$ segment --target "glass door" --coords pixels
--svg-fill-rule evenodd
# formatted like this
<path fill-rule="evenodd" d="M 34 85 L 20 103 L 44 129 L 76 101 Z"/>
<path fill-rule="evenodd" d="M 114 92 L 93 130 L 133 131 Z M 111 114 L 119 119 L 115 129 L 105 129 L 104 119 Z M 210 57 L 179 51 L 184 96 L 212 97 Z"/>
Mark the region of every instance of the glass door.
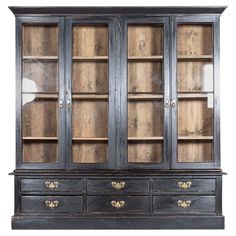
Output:
<path fill-rule="evenodd" d="M 140 19 L 126 19 L 123 28 L 124 40 L 122 44 L 124 47 L 121 57 L 127 69 L 122 68 L 121 106 L 122 126 L 121 130 L 122 150 L 122 163 L 124 167 L 133 168 L 168 168 L 167 152 L 168 148 L 168 143 L 167 141 L 169 133 L 168 129 L 169 105 L 168 94 L 169 96 L 168 56 L 168 26 L 165 18 L 145 18 L 144 20 Z"/>
<path fill-rule="evenodd" d="M 59 59 L 61 55 L 59 48 L 59 39 L 61 24 L 60 26 L 58 18 L 43 19 L 41 18 L 36 18 L 33 20 L 22 20 L 18 29 L 17 37 L 22 49 L 17 57 L 21 63 L 18 63 L 18 72 L 17 89 L 21 88 L 18 98 L 17 105 L 21 106 L 21 115 L 18 114 L 19 119 L 17 125 L 21 125 L 21 130 L 16 134 L 20 136 L 18 145 L 22 147 L 17 155 L 20 155 L 18 166 L 25 168 L 30 167 L 49 168 L 57 168 L 62 165 L 63 151 L 63 127 L 59 124 L 63 122 L 64 113 L 63 104 L 64 96 L 60 89 L 64 82 L 59 69 Z"/>
<path fill-rule="evenodd" d="M 66 35 L 72 35 L 69 43 L 72 53 L 68 56 L 69 60 L 69 75 L 67 88 L 68 100 L 68 124 L 70 153 L 71 159 L 69 165 L 73 168 L 110 168 L 114 166 L 115 160 L 115 130 L 115 98 L 114 55 L 114 48 L 113 40 L 115 40 L 114 31 L 112 27 L 113 22 L 109 19 L 98 19 L 70 19 L 68 22 L 68 29 L 70 32 Z M 69 104 L 72 99 L 71 107 Z"/>
<path fill-rule="evenodd" d="M 214 32 L 215 28 L 213 19 L 197 22 L 187 18 L 177 18 L 176 29 L 176 87 L 177 100 L 176 113 L 177 116 L 176 121 L 177 124 L 176 135 L 177 142 L 176 147 L 176 165 L 180 167 L 207 168 L 211 165 L 215 165 L 216 163 L 214 152 L 218 153 L 217 146 L 214 150 L 216 126 L 216 105 L 217 95 L 215 90 L 217 86 L 215 67 L 217 67 L 216 60 L 217 53 L 214 44 L 215 37 Z M 173 102 L 175 106 L 175 98 L 173 98 Z"/>

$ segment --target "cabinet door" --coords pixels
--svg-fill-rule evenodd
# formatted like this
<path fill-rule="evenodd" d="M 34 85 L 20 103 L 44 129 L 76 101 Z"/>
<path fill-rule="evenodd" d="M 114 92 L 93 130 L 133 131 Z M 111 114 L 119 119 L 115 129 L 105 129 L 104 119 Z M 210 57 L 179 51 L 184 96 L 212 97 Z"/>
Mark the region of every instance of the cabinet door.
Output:
<path fill-rule="evenodd" d="M 114 74 L 115 58 L 114 45 L 115 35 L 113 19 L 106 18 L 92 18 L 68 19 L 67 22 L 67 83 L 67 135 L 68 141 L 67 156 L 69 161 L 68 166 L 71 168 L 110 168 L 114 167 L 115 151 L 115 78 Z"/>
<path fill-rule="evenodd" d="M 174 40 L 175 44 L 173 54 L 173 84 L 172 88 L 173 96 L 172 102 L 173 110 L 173 166 L 179 168 L 210 168 L 219 166 L 219 153 L 220 149 L 219 138 L 219 101 L 217 96 L 218 92 L 219 60 L 219 52 L 218 17 L 177 17 L 173 24 Z"/>
<path fill-rule="evenodd" d="M 168 147 L 169 125 L 168 119 L 169 117 L 169 105 L 168 101 L 169 93 L 169 62 L 168 49 L 169 45 L 168 18 L 151 18 L 147 17 L 145 18 L 127 18 L 123 19 L 121 34 L 121 75 L 120 80 L 121 84 L 120 93 L 121 97 L 120 101 L 121 121 L 120 137 L 121 165 L 124 168 L 168 168 Z"/>
<path fill-rule="evenodd" d="M 63 70 L 63 54 L 62 49 L 63 41 L 61 36 L 63 29 L 63 24 L 57 17 L 47 18 L 33 17 L 35 18 L 17 18 L 16 32 L 17 36 L 17 94 L 16 98 L 17 114 L 17 134 L 17 167 L 24 168 L 58 168 L 63 166 L 64 148 L 63 149 L 64 139 L 64 129 L 62 124 L 65 122 L 63 104 L 64 97 L 63 90 L 64 83 Z"/>

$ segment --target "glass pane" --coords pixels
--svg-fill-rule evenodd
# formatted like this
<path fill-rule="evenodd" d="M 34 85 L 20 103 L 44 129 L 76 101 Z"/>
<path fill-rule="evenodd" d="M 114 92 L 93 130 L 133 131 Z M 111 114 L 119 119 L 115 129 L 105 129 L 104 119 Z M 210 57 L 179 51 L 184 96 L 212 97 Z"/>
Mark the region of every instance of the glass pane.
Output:
<path fill-rule="evenodd" d="M 140 25 L 129 25 L 128 28 L 128 162 L 139 163 L 146 163 L 163 162 L 163 131 L 164 113 L 162 104 L 163 102 L 164 85 L 162 64 L 163 56 L 163 26 L 156 24 L 144 24 Z"/>
<path fill-rule="evenodd" d="M 23 56 L 57 56 L 58 54 L 58 29 L 57 25 L 46 24 L 44 25 L 24 25 L 23 28 Z"/>
<path fill-rule="evenodd" d="M 73 163 L 107 163 L 108 135 L 108 117 L 109 113 L 108 108 L 109 105 L 108 100 L 109 96 L 108 59 L 108 25 L 75 25 L 73 28 L 73 51 L 72 86 L 72 96 L 73 100 L 72 111 L 72 151 Z"/>
<path fill-rule="evenodd" d="M 30 163 L 49 163 L 58 161 L 58 80 L 58 26 L 54 24 L 38 24 L 36 25 L 23 25 L 22 38 L 22 49 L 23 53 L 22 62 L 22 127 L 23 151 L 23 162 Z"/>
<path fill-rule="evenodd" d="M 200 25 L 196 24 L 182 24 L 178 25 L 177 40 L 177 57 L 178 61 L 177 70 L 178 106 L 178 162 L 209 162 L 213 161 L 213 122 L 214 113 L 213 108 L 214 104 L 213 63 L 213 33 L 211 24 L 204 24 Z"/>

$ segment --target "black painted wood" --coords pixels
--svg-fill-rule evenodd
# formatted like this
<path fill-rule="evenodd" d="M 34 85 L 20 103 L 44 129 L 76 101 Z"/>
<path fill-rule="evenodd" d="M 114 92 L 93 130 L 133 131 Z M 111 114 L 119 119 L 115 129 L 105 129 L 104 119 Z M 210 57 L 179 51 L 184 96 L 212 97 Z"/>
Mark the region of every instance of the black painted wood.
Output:
<path fill-rule="evenodd" d="M 90 193 L 97 194 L 95 193 L 102 194 L 106 194 L 111 193 L 116 194 L 135 193 L 148 193 L 149 191 L 149 180 L 147 179 L 134 179 L 114 178 L 110 179 L 106 178 L 108 179 L 91 179 L 87 180 L 87 190 L 90 195 Z M 112 182 L 118 182 L 116 183 L 124 182 L 125 184 L 123 188 L 117 190 L 112 186 Z"/>
<path fill-rule="evenodd" d="M 176 213 L 180 213 L 182 214 L 186 213 L 190 214 L 194 214 L 199 213 L 197 214 L 207 213 L 205 214 L 215 213 L 215 196 L 185 196 L 182 195 L 178 196 L 154 196 L 153 203 L 153 211 L 155 212 L 172 213 L 172 214 Z M 178 201 L 191 201 L 190 206 L 186 207 L 182 207 L 178 205 Z"/>
<path fill-rule="evenodd" d="M 21 192 L 49 192 L 47 193 L 56 192 L 82 192 L 83 190 L 83 180 L 81 179 L 67 179 L 49 178 L 47 178 L 42 179 L 21 179 Z M 57 187 L 53 189 L 51 189 L 47 188 L 46 184 L 47 182 L 51 183 L 55 183 L 56 181 Z"/>
<path fill-rule="evenodd" d="M 117 214 L 125 213 L 128 214 L 145 213 L 150 212 L 149 201 L 149 196 L 123 196 L 115 195 L 113 196 L 88 196 L 87 199 L 87 211 L 91 213 L 105 213 L 107 212 Z M 119 208 L 117 208 L 113 207 L 111 203 L 113 201 L 124 201 L 124 206 Z"/>
<path fill-rule="evenodd" d="M 153 182 L 153 190 L 154 192 L 158 192 L 159 194 L 172 193 L 180 193 L 184 194 L 189 193 L 214 193 L 215 191 L 216 185 L 216 181 L 214 178 L 210 179 L 190 178 L 162 178 L 158 179 L 154 179 Z M 189 182 L 191 183 L 190 187 L 186 189 L 181 189 L 183 188 L 179 187 L 179 182 L 185 183 Z"/>
<path fill-rule="evenodd" d="M 33 214 L 42 213 L 47 213 L 51 214 L 55 213 L 82 212 L 83 210 L 83 200 L 82 196 L 22 196 L 21 199 L 21 212 L 24 213 L 35 213 Z M 58 201 L 59 205 L 56 207 L 52 209 L 48 207 L 45 205 L 45 201 Z"/>

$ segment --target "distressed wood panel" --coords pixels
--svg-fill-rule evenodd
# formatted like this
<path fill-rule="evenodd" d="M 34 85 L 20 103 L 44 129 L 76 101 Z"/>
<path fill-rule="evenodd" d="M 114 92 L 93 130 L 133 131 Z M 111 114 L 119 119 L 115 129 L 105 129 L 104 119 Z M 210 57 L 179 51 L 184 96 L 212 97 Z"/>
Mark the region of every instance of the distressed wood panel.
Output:
<path fill-rule="evenodd" d="M 108 93 L 108 63 L 104 62 L 73 62 L 73 70 L 72 83 L 72 87 L 73 93 Z"/>
<path fill-rule="evenodd" d="M 162 55 L 163 51 L 163 27 L 159 25 L 153 25 L 155 24 L 151 25 L 129 25 L 128 28 L 128 56 L 143 56 L 158 55 Z"/>
<path fill-rule="evenodd" d="M 200 92 L 205 91 L 213 91 L 213 66 L 212 62 L 196 61 L 180 61 L 182 62 L 178 62 L 177 75 L 178 87 L 178 92 L 185 91 L 189 92 L 194 91 Z"/>
<path fill-rule="evenodd" d="M 35 94 L 31 94 L 27 95 L 23 95 L 23 108 L 22 106 L 23 112 L 23 136 L 38 137 L 57 137 L 57 119 L 58 115 L 57 108 L 57 103 L 55 100 L 37 99 L 34 98 Z"/>
<path fill-rule="evenodd" d="M 72 111 L 72 131 L 73 137 L 107 137 L 108 133 L 108 102 L 106 101 L 100 101 L 78 100 L 73 100 Z"/>
<path fill-rule="evenodd" d="M 58 54 L 58 27 L 55 25 L 24 25 L 22 34 L 23 40 L 23 55 L 26 56 L 57 56 Z"/>
<path fill-rule="evenodd" d="M 107 143 L 99 142 L 74 142 L 72 146 L 72 151 L 73 163 L 106 163 L 107 161 L 107 155 L 108 147 Z"/>
<path fill-rule="evenodd" d="M 58 160 L 58 144 L 55 142 L 50 141 L 44 142 L 30 142 L 28 141 L 23 143 L 23 162 L 26 163 L 48 163 L 57 162 Z"/>
<path fill-rule="evenodd" d="M 153 93 L 162 93 L 163 91 L 164 84 L 162 70 L 162 62 L 129 62 L 128 65 L 128 92 L 132 92 Z"/>
<path fill-rule="evenodd" d="M 74 26 L 73 29 L 73 55 L 76 56 L 108 56 L 108 27 L 105 25 L 82 25 L 78 26 Z"/>
<path fill-rule="evenodd" d="M 128 103 L 128 136 L 131 137 L 137 137 L 162 136 L 163 134 L 163 111 L 162 104 L 159 102 L 141 101 L 138 102 L 132 101 Z"/>
<path fill-rule="evenodd" d="M 201 141 L 195 140 L 193 141 L 185 141 L 187 142 L 182 141 L 178 141 L 178 162 L 211 162 L 213 159 L 213 145 L 212 141 Z"/>
<path fill-rule="evenodd" d="M 178 107 L 178 135 L 181 136 L 212 136 L 213 134 L 213 108 L 208 108 L 208 103 L 207 99 L 191 99 L 189 100 L 179 100 Z"/>
<path fill-rule="evenodd" d="M 163 143 L 161 142 L 152 142 L 148 141 L 150 142 L 129 142 L 128 145 L 128 162 L 131 163 L 149 163 L 162 162 L 163 160 Z"/>
<path fill-rule="evenodd" d="M 50 61 L 44 62 L 40 61 L 34 62 L 30 62 L 28 61 L 23 63 L 23 87 L 22 91 L 25 92 L 58 92 L 58 66 L 57 62 L 48 62 Z"/>
<path fill-rule="evenodd" d="M 213 30 L 212 25 L 208 24 L 197 25 L 191 24 L 184 24 L 182 25 L 178 25 L 177 30 L 177 51 L 178 55 L 213 55 Z"/>

